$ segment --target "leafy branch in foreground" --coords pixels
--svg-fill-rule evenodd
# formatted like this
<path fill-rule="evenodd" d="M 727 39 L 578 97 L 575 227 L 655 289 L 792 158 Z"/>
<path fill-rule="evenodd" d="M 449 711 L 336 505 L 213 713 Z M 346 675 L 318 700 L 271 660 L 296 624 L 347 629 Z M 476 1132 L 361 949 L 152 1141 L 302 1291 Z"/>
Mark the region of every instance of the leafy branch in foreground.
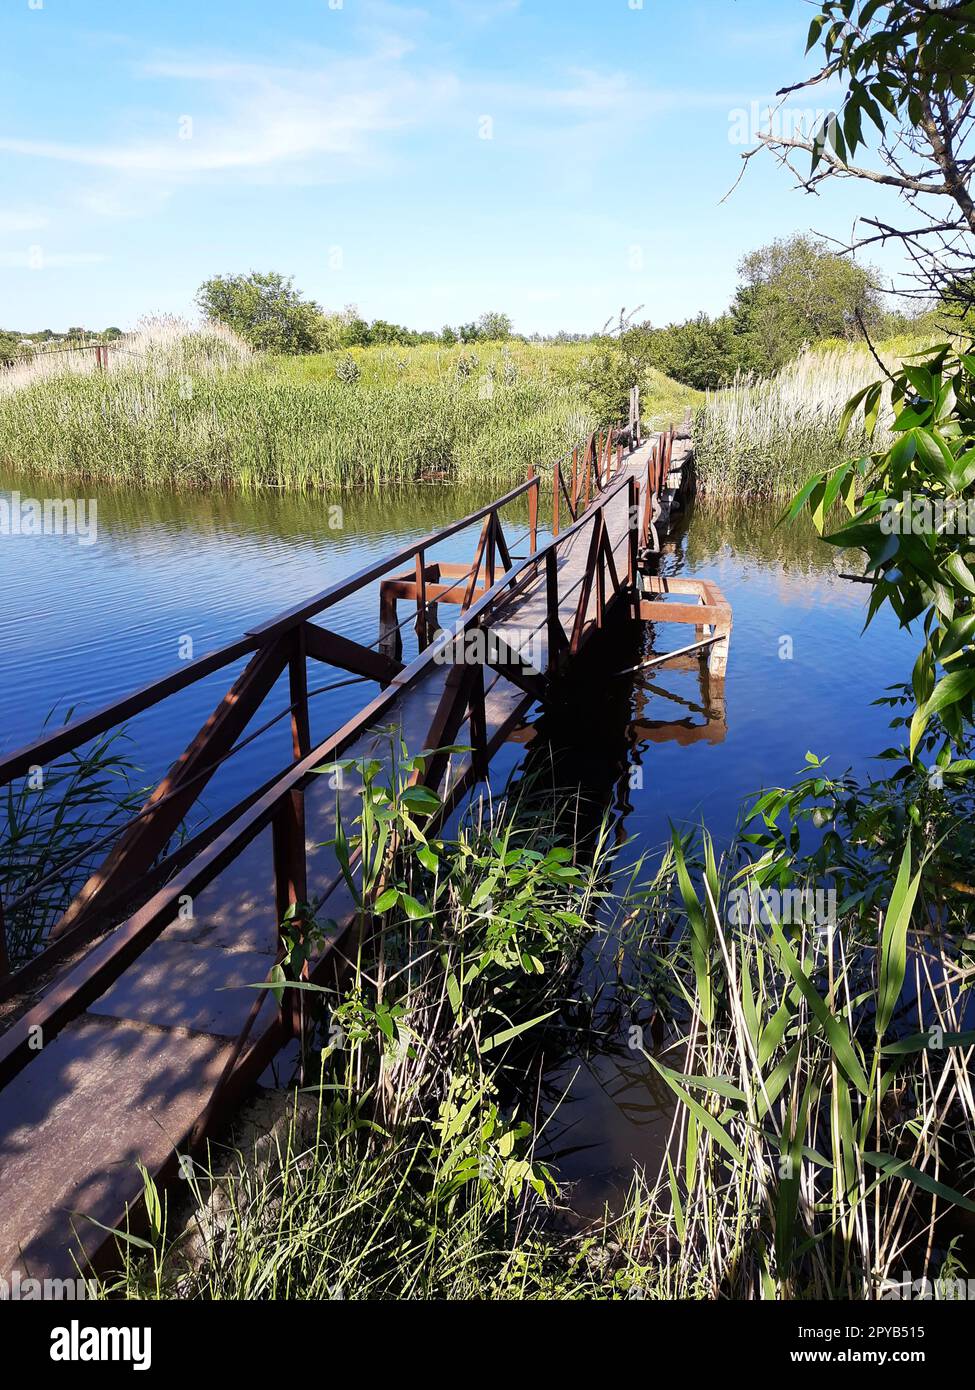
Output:
<path fill-rule="evenodd" d="M 887 383 L 875 382 L 858 392 L 847 406 L 841 430 L 861 411 L 869 438 L 874 438 L 888 390 L 892 411 L 892 445 L 810 478 L 787 512 L 793 518 L 805 507 L 822 535 L 836 503 L 842 499 L 852 519 L 824 536 L 831 545 L 865 552 L 866 574 L 873 584 L 867 623 L 887 604 L 905 628 L 920 619 L 924 640 L 911 677 L 916 709 L 910 732 L 910 752 L 913 756 L 930 721 L 937 714 L 946 732 L 937 765 L 947 767 L 972 721 L 975 694 L 975 355 L 944 343 L 904 363 Z"/>
<path fill-rule="evenodd" d="M 745 164 L 764 148 L 794 174 L 800 189 L 817 193 L 825 180 L 840 178 L 895 189 L 912 211 L 911 225 L 901 226 L 877 217 L 862 218 L 863 230 L 845 250 L 849 253 L 890 242 L 898 243 L 914 264 L 915 294 L 927 301 L 933 294 L 967 309 L 973 302 L 975 204 L 970 191 L 972 165 L 971 144 L 975 130 L 972 77 L 975 67 L 975 7 L 967 0 L 924 3 L 920 0 L 819 0 L 808 34 L 807 52 L 821 50 L 821 66 L 809 77 L 779 91 L 783 102 L 797 92 L 839 82 L 844 92 L 837 109 L 821 114 L 817 127 L 790 132 L 775 127 L 756 133 L 757 146 L 744 154 Z M 802 153 L 811 157 L 807 169 L 796 162 Z"/>

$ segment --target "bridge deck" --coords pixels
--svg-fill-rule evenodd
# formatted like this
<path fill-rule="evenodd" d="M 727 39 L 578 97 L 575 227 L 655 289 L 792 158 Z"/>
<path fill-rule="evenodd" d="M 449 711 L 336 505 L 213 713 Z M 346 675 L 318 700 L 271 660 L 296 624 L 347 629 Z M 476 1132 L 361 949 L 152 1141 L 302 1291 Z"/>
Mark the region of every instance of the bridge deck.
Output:
<path fill-rule="evenodd" d="M 390 768 L 391 732 L 413 752 L 446 743 L 477 744 L 487 758 L 511 732 L 535 699 L 534 688 L 491 668 L 484 668 L 483 729 L 472 729 L 473 704 L 448 698 L 458 667 L 431 658 L 428 652 L 373 698 L 374 712 L 350 740 L 335 736 L 300 760 L 175 878 L 54 980 L 31 1011 L 0 1040 L 8 1067 L 0 1097 L 0 1275 L 16 1268 L 33 1276 L 71 1273 L 69 1247 L 92 1258 L 142 1189 L 136 1162 L 163 1176 L 208 1108 L 229 1065 L 242 1086 L 259 1074 L 287 1036 L 272 996 L 246 988 L 265 981 L 278 951 L 282 855 L 270 809 L 303 787 L 304 861 L 291 894 L 317 906 L 319 919 L 335 919 L 333 958 L 324 965 L 333 970 L 354 905 L 327 844 L 333 835 L 337 810 L 349 828 L 357 813 L 359 785 L 351 772 L 338 790 L 323 776 L 296 776 L 340 753 L 342 761 L 375 758 Z M 599 621 L 600 587 L 593 579 L 594 525 L 585 520 L 601 510 L 608 550 L 620 586 L 607 581 L 606 606 L 622 597 L 631 560 L 630 508 L 634 492 L 642 510 L 652 443 L 630 453 L 614 476 L 609 495 L 597 497 L 555 551 L 558 617 L 566 639 L 582 646 Z M 490 631 L 523 657 L 526 666 L 544 673 L 558 654 L 551 652 L 551 572 L 543 565 L 518 569 L 509 591 L 497 585 L 488 604 Z M 472 754 L 452 757 L 440 793 L 448 800 L 476 779 Z M 32 1020 L 43 1030 L 29 1059 L 24 1053 Z M 189 898 L 193 914 L 177 910 Z"/>

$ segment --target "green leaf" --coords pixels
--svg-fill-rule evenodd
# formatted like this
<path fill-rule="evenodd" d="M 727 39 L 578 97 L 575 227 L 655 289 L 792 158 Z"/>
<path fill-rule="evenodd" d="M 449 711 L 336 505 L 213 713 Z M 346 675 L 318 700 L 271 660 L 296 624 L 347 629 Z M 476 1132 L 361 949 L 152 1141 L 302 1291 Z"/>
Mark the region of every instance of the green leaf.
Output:
<path fill-rule="evenodd" d="M 785 966 L 798 986 L 811 1011 L 824 1030 L 837 1061 L 850 1080 L 863 1095 L 869 1094 L 869 1085 L 864 1069 L 857 1055 L 848 1030 L 840 1018 L 834 1015 L 803 971 L 779 924 L 773 921 L 771 925 L 771 932 Z"/>
<path fill-rule="evenodd" d="M 975 1201 L 959 1193 L 954 1189 L 935 1180 L 926 1173 L 891 1155 L 880 1152 L 864 1152 L 863 1161 L 880 1170 L 883 1179 L 897 1178 L 904 1179 L 932 1195 L 939 1197 L 946 1202 L 970 1212 L 975 1212 Z"/>
<path fill-rule="evenodd" d="M 489 1052 L 519 1036 L 535 1026 L 553 1016 L 558 1010 L 553 1010 L 528 1021 L 508 1028 L 487 1038 L 482 1044 L 480 1049 L 482 1053 Z"/>
<path fill-rule="evenodd" d="M 808 32 L 807 41 L 805 52 L 808 54 L 817 42 L 828 18 L 826 14 L 817 14 L 812 21 Z"/>
<path fill-rule="evenodd" d="M 975 670 L 964 670 L 950 673 L 942 678 L 937 684 L 931 697 L 924 706 L 916 710 L 911 722 L 910 737 L 910 755 L 913 759 L 918 744 L 931 718 L 937 713 L 956 704 L 967 697 L 975 687 Z"/>
<path fill-rule="evenodd" d="M 954 552 L 945 563 L 945 568 L 958 584 L 970 594 L 975 594 L 975 578 L 959 552 Z"/>
<path fill-rule="evenodd" d="M 430 909 L 414 897 L 404 892 L 399 892 L 399 902 L 406 912 L 407 916 L 412 920 L 418 920 L 429 917 L 431 913 Z"/>
<path fill-rule="evenodd" d="M 931 1033 L 917 1033 L 897 1040 L 884 1046 L 881 1050 L 883 1054 L 892 1056 L 909 1055 L 929 1050 L 934 1051 L 940 1050 L 933 1047 Z M 975 1030 L 961 1033 L 952 1033 L 946 1032 L 941 1035 L 941 1044 L 946 1049 L 975 1047 Z"/>
<path fill-rule="evenodd" d="M 407 788 L 400 793 L 399 801 L 407 810 L 415 814 L 433 814 L 441 809 L 442 803 L 439 797 L 428 788 L 417 785 Z"/>
<path fill-rule="evenodd" d="M 744 1155 L 717 1119 L 701 1106 L 679 1083 L 677 1073 L 672 1072 L 651 1055 L 644 1054 L 678 1097 L 691 1112 L 697 1120 L 736 1163 L 744 1164 Z"/>
<path fill-rule="evenodd" d="M 699 1008 L 703 1022 L 711 1023 L 714 1006 L 711 973 L 712 935 L 709 930 L 705 916 L 695 893 L 686 865 L 682 843 L 677 832 L 672 831 L 673 851 L 679 886 L 691 932 L 691 955 L 694 968 Z"/>
<path fill-rule="evenodd" d="M 920 869 L 915 877 L 911 878 L 911 842 L 909 837 L 903 853 L 882 930 L 880 946 L 880 968 L 876 1014 L 876 1030 L 878 1038 L 882 1038 L 888 1028 L 903 986 L 906 970 L 908 929 L 921 878 Z"/>

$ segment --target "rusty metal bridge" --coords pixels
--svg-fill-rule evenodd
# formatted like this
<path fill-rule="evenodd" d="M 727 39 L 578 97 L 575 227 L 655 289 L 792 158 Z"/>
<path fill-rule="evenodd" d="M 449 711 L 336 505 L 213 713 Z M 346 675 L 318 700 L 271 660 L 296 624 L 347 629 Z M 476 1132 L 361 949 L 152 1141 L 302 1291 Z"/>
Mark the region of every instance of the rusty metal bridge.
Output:
<path fill-rule="evenodd" d="M 64 756 L 243 658 L 247 663 L 204 725 L 134 818 L 104 846 L 105 856 L 29 960 L 10 954 L 0 917 L 0 1208 L 0 1275 L 17 1268 L 34 1277 L 71 1273 L 73 1257 L 93 1261 L 141 1191 L 138 1163 L 163 1182 L 173 1175 L 180 1155 L 201 1142 L 296 1034 L 295 992 L 254 991 L 282 955 L 281 925 L 293 903 L 308 903 L 335 923 L 306 976 L 321 982 L 334 978 L 355 908 L 330 844 L 337 822 L 355 820 L 360 783 L 351 772 L 337 789 L 314 771 L 336 761 L 391 760 L 393 735 L 413 753 L 456 746 L 468 751 L 426 758 L 422 779 L 451 810 L 488 771 L 492 757 L 620 605 L 635 621 L 689 624 L 695 639 L 666 659 L 699 665 L 720 681 L 727 661 L 732 612 L 711 582 L 661 579 L 653 573 L 670 513 L 689 486 L 691 448 L 672 430 L 641 443 L 638 406 L 627 430 L 591 437 L 543 477 L 536 474 L 488 506 L 399 550 L 161 680 L 0 760 L 0 783 L 7 786 Z M 287 677 L 292 754 L 287 766 L 187 839 L 177 833 L 219 767 L 244 746 L 273 687 Z M 315 745 L 310 734 L 308 671 L 331 668 L 334 688 L 356 682 L 369 692 L 353 718 Z M 324 625 L 343 600 L 377 590 L 378 636 L 368 647 Z M 469 532 L 474 546 L 469 565 L 437 559 L 442 543 Z M 516 558 L 506 535 L 512 512 L 527 518 L 527 554 Z M 404 665 L 401 634 L 409 622 L 417 634 L 418 655 Z M 551 523 L 540 541 L 539 510 L 551 491 Z M 8 928 L 22 903 L 5 903 Z"/>

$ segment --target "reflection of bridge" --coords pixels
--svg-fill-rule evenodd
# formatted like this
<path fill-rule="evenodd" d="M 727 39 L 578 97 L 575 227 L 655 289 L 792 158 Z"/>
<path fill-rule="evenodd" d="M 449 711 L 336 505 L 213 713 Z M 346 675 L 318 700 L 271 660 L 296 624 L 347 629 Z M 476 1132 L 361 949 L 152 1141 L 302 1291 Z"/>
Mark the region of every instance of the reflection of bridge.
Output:
<path fill-rule="evenodd" d="M 670 432 L 648 444 L 593 437 L 553 472 L 551 537 L 539 539 L 540 478 L 533 476 L 491 505 L 414 543 L 98 714 L 84 717 L 0 762 L 0 782 L 8 784 L 52 763 L 214 673 L 246 663 L 212 715 L 133 820 L 87 851 L 105 852 L 35 955 L 27 953 L 17 927 L 44 879 L 6 907 L 0 922 L 0 996 L 12 1021 L 0 1039 L 0 1275 L 15 1267 L 37 1275 L 68 1270 L 72 1227 L 85 1254 L 92 1258 L 142 1187 L 136 1161 L 163 1180 L 172 1175 L 177 1155 L 201 1139 L 296 1033 L 292 990 L 280 1008 L 269 990 L 254 991 L 282 956 L 279 926 L 293 903 L 308 903 L 333 921 L 325 949 L 306 971 L 315 981 L 335 978 L 354 906 L 332 847 L 338 814 L 346 825 L 358 814 L 358 774 L 346 772 L 337 788 L 314 771 L 335 759 L 391 761 L 391 729 L 411 753 L 456 745 L 469 751 L 432 753 L 415 779 L 438 791 L 447 811 L 487 772 L 493 753 L 520 730 L 525 712 L 561 680 L 615 607 L 643 621 L 688 623 L 697 633 L 677 661 L 693 663 L 709 686 L 708 705 L 721 698 L 731 614 L 717 589 L 702 581 L 665 584 L 646 577 L 670 513 L 689 484 L 689 446 Z M 181 841 L 177 832 L 223 764 L 279 719 L 290 719 L 290 757 L 281 771 Z M 368 647 L 318 621 L 346 600 L 376 586 L 380 632 Z M 318 742 L 311 737 L 311 713 L 316 696 L 357 682 L 372 689 L 353 718 Z M 450 564 L 436 555 L 438 546 L 468 530 L 477 535 L 470 565 Z M 248 729 L 279 682 L 286 683 L 287 707 L 257 729 Z M 516 507 L 524 513 L 526 553 L 519 557 L 505 532 Z M 309 690 L 309 663 L 337 677 Z M 404 628 L 416 636 L 416 655 L 403 662 Z M 447 609 L 455 620 L 448 633 L 438 627 Z"/>

